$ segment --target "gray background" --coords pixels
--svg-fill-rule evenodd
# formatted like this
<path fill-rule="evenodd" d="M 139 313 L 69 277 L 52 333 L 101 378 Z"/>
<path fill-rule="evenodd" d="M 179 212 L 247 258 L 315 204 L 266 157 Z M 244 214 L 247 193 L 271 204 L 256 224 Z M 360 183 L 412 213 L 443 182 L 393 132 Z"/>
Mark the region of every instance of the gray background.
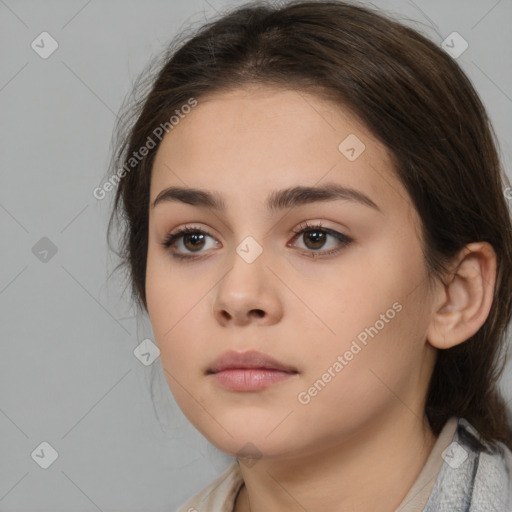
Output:
<path fill-rule="evenodd" d="M 181 28 L 199 24 L 235 2 L 187 0 L 105 1 L 43 1 L 0 0 L 0 68 L 1 148 L 0 228 L 2 241 L 0 275 L 0 511 L 172 511 L 216 477 L 233 460 L 213 447 L 191 426 L 175 404 L 165 382 L 158 358 L 152 366 L 143 365 L 132 353 L 142 340 L 153 336 L 147 319 L 136 319 L 119 279 L 107 279 L 117 261 L 107 248 L 105 234 L 110 205 L 109 198 L 98 202 L 91 193 L 103 180 L 110 157 L 110 138 L 118 109 L 140 70 L 164 47 Z M 469 42 L 469 48 L 457 59 L 480 93 L 498 134 L 507 174 L 511 176 L 512 146 L 512 0 L 447 1 L 377 1 L 373 4 L 392 12 L 439 43 L 455 30 Z M 43 30 L 49 32 L 60 47 L 44 60 L 30 46 Z M 31 454 L 46 440 L 59 455 L 49 469 L 42 469 Z M 150 399 L 149 377 L 152 367 L 157 371 L 157 411 Z M 501 385 L 508 400 L 512 400 L 512 368 L 510 364 Z M 41 260 L 33 246 L 40 250 L 54 245 L 57 252 Z M 157 413 L 167 429 L 161 430 Z"/>

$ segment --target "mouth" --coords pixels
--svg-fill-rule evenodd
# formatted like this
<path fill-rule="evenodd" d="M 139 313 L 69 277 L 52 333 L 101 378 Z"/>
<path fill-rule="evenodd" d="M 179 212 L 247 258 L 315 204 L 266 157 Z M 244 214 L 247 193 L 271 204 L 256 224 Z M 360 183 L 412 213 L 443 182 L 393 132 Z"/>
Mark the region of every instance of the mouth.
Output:
<path fill-rule="evenodd" d="M 215 373 L 227 370 L 237 369 L 241 370 L 248 369 L 259 369 L 272 370 L 290 373 L 298 373 L 296 368 L 281 362 L 265 354 L 253 350 L 241 353 L 233 351 L 224 352 L 220 357 L 216 359 L 208 369 L 206 373 Z"/>
<path fill-rule="evenodd" d="M 297 374 L 296 372 L 284 372 L 279 370 L 265 369 L 256 369 L 227 369 L 211 374 L 219 385 L 231 391 L 257 391 L 262 390 L 277 383 L 288 379 Z"/>
<path fill-rule="evenodd" d="M 279 382 L 289 379 L 295 375 L 298 375 L 298 371 L 293 367 L 283 363 L 265 354 L 254 351 L 240 353 L 232 351 L 223 354 L 216 360 L 207 371 L 206 374 L 212 376 L 216 383 L 225 388 L 234 391 L 255 391 L 264 389 Z"/>

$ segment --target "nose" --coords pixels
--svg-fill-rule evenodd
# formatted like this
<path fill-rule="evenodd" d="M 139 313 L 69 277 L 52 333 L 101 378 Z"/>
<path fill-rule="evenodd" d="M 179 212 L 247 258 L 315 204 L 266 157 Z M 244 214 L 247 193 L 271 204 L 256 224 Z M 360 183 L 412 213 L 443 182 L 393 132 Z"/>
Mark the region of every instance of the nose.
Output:
<path fill-rule="evenodd" d="M 248 263 L 234 250 L 231 262 L 231 268 L 220 281 L 215 289 L 213 303 L 213 314 L 217 322 L 223 326 L 236 325 L 241 326 L 253 323 L 264 325 L 271 325 L 279 322 L 283 314 L 283 306 L 278 287 L 279 283 L 274 274 L 266 265 L 266 259 L 263 252 L 256 260 Z"/>

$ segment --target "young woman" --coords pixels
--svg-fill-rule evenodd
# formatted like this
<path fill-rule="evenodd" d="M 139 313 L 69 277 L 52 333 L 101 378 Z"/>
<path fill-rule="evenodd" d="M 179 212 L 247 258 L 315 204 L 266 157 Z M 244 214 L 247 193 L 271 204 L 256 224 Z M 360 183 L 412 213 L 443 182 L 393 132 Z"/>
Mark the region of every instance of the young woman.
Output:
<path fill-rule="evenodd" d="M 506 197 L 510 185 L 500 165 L 492 127 L 474 88 L 451 56 L 417 32 L 367 8 L 342 2 L 294 2 L 274 7 L 259 3 L 242 6 L 205 25 L 170 51 L 136 107 L 135 121 L 119 142 L 115 156 L 115 177 L 119 181 L 111 221 L 121 218 L 121 255 L 129 273 L 135 303 L 149 315 L 167 382 L 184 415 L 214 445 L 237 460 L 210 485 L 183 505 L 180 511 L 412 511 L 443 512 L 512 511 L 512 433 L 510 415 L 496 385 L 505 360 L 506 330 L 512 314 L 512 225 Z"/>

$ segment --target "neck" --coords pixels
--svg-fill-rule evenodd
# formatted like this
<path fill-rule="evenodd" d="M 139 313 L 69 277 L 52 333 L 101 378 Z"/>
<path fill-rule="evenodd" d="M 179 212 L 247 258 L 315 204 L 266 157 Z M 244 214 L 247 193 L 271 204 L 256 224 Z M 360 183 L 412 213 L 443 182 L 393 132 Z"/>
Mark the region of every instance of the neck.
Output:
<path fill-rule="evenodd" d="M 405 407 L 399 417 L 389 414 L 385 421 L 381 418 L 361 427 L 357 433 L 340 443 L 328 445 L 324 450 L 293 458 L 260 459 L 253 465 L 246 465 L 241 459 L 240 468 L 245 484 L 242 488 L 235 504 L 235 512 L 277 512 L 282 510 L 304 512 L 363 510 L 395 511 L 420 473 L 436 441 L 425 416 L 421 420 Z"/>

